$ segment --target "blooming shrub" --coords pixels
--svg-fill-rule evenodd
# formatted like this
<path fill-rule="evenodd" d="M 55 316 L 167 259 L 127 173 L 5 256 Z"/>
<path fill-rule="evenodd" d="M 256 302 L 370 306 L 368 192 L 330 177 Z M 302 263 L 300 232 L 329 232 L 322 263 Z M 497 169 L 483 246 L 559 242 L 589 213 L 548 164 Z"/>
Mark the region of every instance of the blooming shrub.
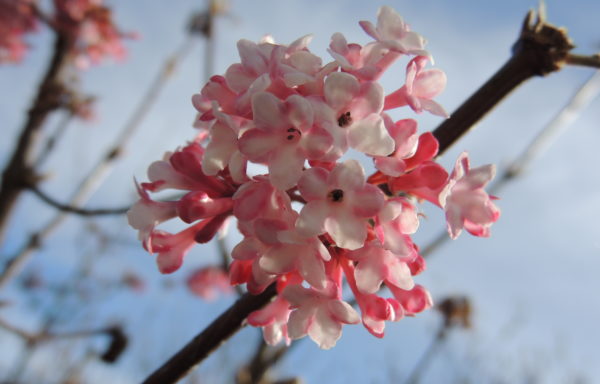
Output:
<path fill-rule="evenodd" d="M 0 64 L 7 63 L 17 63 L 21 61 L 29 47 L 24 40 L 26 34 L 36 31 L 39 19 L 69 39 L 69 51 L 74 64 L 80 68 L 86 68 L 93 64 L 97 64 L 103 59 L 110 56 L 116 59 L 121 59 L 125 56 L 126 51 L 122 43 L 122 38 L 138 38 L 136 33 L 122 33 L 114 24 L 111 9 L 103 4 L 103 0 L 54 0 L 54 14 L 50 16 L 45 16 L 35 0 L 0 0 Z"/>
<path fill-rule="evenodd" d="M 36 28 L 36 18 L 32 6 L 31 0 L 0 0 L 0 64 L 7 63 L 17 63 L 21 61 L 28 48 L 28 46 L 24 40 L 24 35 L 33 32 Z"/>
<path fill-rule="evenodd" d="M 420 114 L 423 110 L 446 118 L 445 110 L 433 100 L 445 87 L 446 75 L 438 69 L 424 69 L 430 57 L 422 37 L 409 29 L 400 16 L 389 7 L 381 7 L 376 25 L 366 21 L 359 24 L 375 40 L 363 46 L 347 42 L 342 33 L 333 34 L 329 50 L 334 61 L 325 64 L 307 48 L 312 37 L 305 36 L 286 46 L 266 38 L 258 43 L 242 40 L 237 43 L 241 62 L 231 65 L 223 76 L 213 76 L 192 101 L 198 112 L 199 135 L 193 141 L 149 166 L 148 181 L 137 186 L 141 197 L 127 215 L 146 249 L 156 255 L 160 272 L 171 273 L 179 269 L 187 252 L 197 243 L 208 242 L 232 215 L 244 239 L 233 248 L 229 276 L 231 284 L 245 284 L 249 292 L 256 295 L 275 283 L 278 294 L 274 301 L 248 317 L 249 324 L 262 328 L 268 344 L 309 336 L 323 349 L 332 348 L 341 335 L 342 325 L 362 322 L 371 334 L 382 338 L 386 322 L 417 314 L 433 305 L 428 291 L 412 279 L 425 269 L 425 262 L 410 237 L 420 226 L 416 203 L 425 199 L 445 210 L 450 237 L 456 238 L 463 228 L 477 236 L 489 236 L 489 226 L 499 218 L 499 211 L 483 188 L 495 173 L 493 165 L 470 169 L 466 153 L 461 155 L 451 176 L 433 160 L 438 151 L 438 142 L 431 133 L 418 134 L 415 119 L 393 120 L 385 111 L 405 106 Z M 406 68 L 406 83 L 388 95 L 377 81 L 396 59 L 413 56 Z M 372 159 L 377 171 L 367 178 L 359 161 L 340 159 L 351 147 Z M 186 193 L 180 200 L 166 202 L 152 200 L 149 193 L 172 188 Z M 159 224 L 176 217 L 191 225 L 175 235 L 156 228 Z M 341 297 L 345 280 L 360 310 L 360 314 Z M 269 171 L 265 174 L 247 174 L 247 163 L 263 164 Z M 391 297 L 381 297 L 383 284 L 390 289 Z"/>

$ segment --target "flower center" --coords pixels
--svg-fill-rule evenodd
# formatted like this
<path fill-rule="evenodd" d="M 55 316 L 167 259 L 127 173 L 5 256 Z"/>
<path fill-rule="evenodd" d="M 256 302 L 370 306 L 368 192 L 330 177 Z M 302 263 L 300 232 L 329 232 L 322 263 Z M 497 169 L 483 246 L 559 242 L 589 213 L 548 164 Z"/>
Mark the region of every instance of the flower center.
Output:
<path fill-rule="evenodd" d="M 352 122 L 351 112 L 349 111 L 346 112 L 341 114 L 339 118 L 338 119 L 338 125 L 341 127 L 345 127 L 351 124 Z"/>
<path fill-rule="evenodd" d="M 340 189 L 336 189 L 331 191 L 330 191 L 328 195 L 328 199 L 333 202 L 340 202 L 343 200 L 344 192 Z"/>
<path fill-rule="evenodd" d="M 297 129 L 292 127 L 288 129 L 287 130 L 286 132 L 288 133 L 286 138 L 288 141 L 292 141 L 300 137 L 301 136 L 301 132 Z"/>

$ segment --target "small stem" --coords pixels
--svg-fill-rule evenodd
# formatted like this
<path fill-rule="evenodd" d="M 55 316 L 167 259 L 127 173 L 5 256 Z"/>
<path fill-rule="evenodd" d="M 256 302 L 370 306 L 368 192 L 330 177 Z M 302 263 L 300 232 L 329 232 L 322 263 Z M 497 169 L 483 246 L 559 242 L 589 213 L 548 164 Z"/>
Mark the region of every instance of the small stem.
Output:
<path fill-rule="evenodd" d="M 421 374 L 434 356 L 438 349 L 441 345 L 445 339 L 447 335 L 447 327 L 443 324 L 442 324 L 435 337 L 430 345 L 421 357 L 406 380 L 404 384 L 414 384 L 418 383 Z"/>
<path fill-rule="evenodd" d="M 70 213 L 82 216 L 88 216 L 123 215 L 130 209 L 131 205 L 125 206 L 125 207 L 101 209 L 86 209 L 66 204 L 60 203 L 42 191 L 36 185 L 32 185 L 28 189 L 31 191 L 44 202 L 62 212 L 66 213 Z"/>
<path fill-rule="evenodd" d="M 2 243 L 9 219 L 19 197 L 24 188 L 24 182 L 29 182 L 36 177 L 32 168 L 33 162 L 33 153 L 40 136 L 40 132 L 48 116 L 61 106 L 61 96 L 64 91 L 59 79 L 68 62 L 68 53 L 71 46 L 70 38 L 62 34 L 57 34 L 55 39 L 53 55 L 45 75 L 38 89 L 38 93 L 28 113 L 28 117 L 23 127 L 19 138 L 12 155 L 2 173 L 2 182 L 0 186 L 0 244 Z"/>
<path fill-rule="evenodd" d="M 591 55 L 589 56 L 573 54 L 568 54 L 566 61 L 567 64 L 572 65 L 591 67 L 600 69 L 600 54 Z"/>

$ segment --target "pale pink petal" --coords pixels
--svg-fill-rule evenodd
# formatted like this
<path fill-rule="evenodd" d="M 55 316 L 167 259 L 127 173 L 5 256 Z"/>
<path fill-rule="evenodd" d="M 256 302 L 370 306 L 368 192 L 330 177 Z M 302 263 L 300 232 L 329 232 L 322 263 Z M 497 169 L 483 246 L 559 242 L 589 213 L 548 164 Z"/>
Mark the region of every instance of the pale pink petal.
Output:
<path fill-rule="evenodd" d="M 300 178 L 302 174 L 303 167 L 306 159 L 301 154 L 300 149 L 293 145 L 285 145 L 285 144 L 277 150 L 273 152 L 269 160 L 269 177 L 272 184 L 277 188 L 281 190 L 286 190 L 295 186 Z"/>
<path fill-rule="evenodd" d="M 244 67 L 249 69 L 258 75 L 267 72 L 267 65 L 266 60 L 256 43 L 244 39 L 238 40 L 237 46 L 242 64 Z"/>
<path fill-rule="evenodd" d="M 311 160 L 314 159 L 318 159 L 324 156 L 332 147 L 334 139 L 330 133 L 325 129 L 319 126 L 315 126 L 303 134 L 300 143 L 306 155 L 307 159 Z"/>
<path fill-rule="evenodd" d="M 358 314 L 354 308 L 346 302 L 339 300 L 332 300 L 328 302 L 327 306 L 330 312 L 334 319 L 340 322 L 347 324 L 355 324 L 361 321 Z"/>
<path fill-rule="evenodd" d="M 364 171 L 361 165 L 355 160 L 349 160 L 337 165 L 329 175 L 329 186 L 335 187 L 348 191 L 360 188 L 365 184 L 365 178 Z"/>
<path fill-rule="evenodd" d="M 311 252 L 309 248 L 305 246 L 305 247 L 293 249 L 296 253 L 301 252 L 300 254 L 297 254 L 299 274 L 312 286 L 318 289 L 322 289 L 326 288 L 327 278 L 324 264 L 321 258 L 319 258 L 317 254 Z"/>
<path fill-rule="evenodd" d="M 259 129 L 250 129 L 243 134 L 239 141 L 239 146 L 240 152 L 247 156 L 251 160 L 257 162 L 266 162 L 268 158 L 267 155 L 272 151 L 278 148 L 281 144 L 281 138 L 271 133 L 265 132 Z"/>
<path fill-rule="evenodd" d="M 326 77 L 324 88 L 324 95 L 328 105 L 332 108 L 337 111 L 346 106 L 347 106 L 354 97 L 360 91 L 360 85 L 357 79 L 353 76 L 349 74 L 341 72 L 335 72 Z"/>
<path fill-rule="evenodd" d="M 322 200 L 316 200 L 312 201 L 309 201 L 302 209 L 299 217 L 296 223 L 296 227 L 300 233 L 306 236 L 314 236 L 319 235 L 325 232 L 325 221 L 329 213 L 329 207 L 326 201 Z"/>
<path fill-rule="evenodd" d="M 268 131 L 272 131 L 285 126 L 289 124 L 283 109 L 283 103 L 275 96 L 271 93 L 265 92 L 258 92 L 252 96 L 252 105 L 253 119 L 256 125 Z"/>
<path fill-rule="evenodd" d="M 383 281 L 383 271 L 381 270 L 382 264 L 378 259 L 366 258 L 360 261 L 358 265 L 355 269 L 356 284 L 360 291 L 364 293 L 372 294 L 378 291 Z"/>
<path fill-rule="evenodd" d="M 431 99 L 440 94 L 445 88 L 447 81 L 446 73 L 438 69 L 430 69 L 419 73 L 414 82 L 412 93 L 418 98 Z"/>
<path fill-rule="evenodd" d="M 464 180 L 469 184 L 466 184 L 466 187 L 471 189 L 482 188 L 486 186 L 495 176 L 496 172 L 496 167 L 492 164 L 485 165 L 475 168 L 469 170 L 469 175 Z"/>
<path fill-rule="evenodd" d="M 289 56 L 290 63 L 296 68 L 301 71 L 308 74 L 313 74 L 317 73 L 320 69 L 322 65 L 322 60 L 317 56 L 309 52 L 305 51 L 299 51 L 295 52 Z"/>
<path fill-rule="evenodd" d="M 301 51 L 307 48 L 309 44 L 315 36 L 312 34 L 307 34 L 297 39 L 291 43 L 288 47 L 287 52 L 292 52 Z"/>
<path fill-rule="evenodd" d="M 349 213 L 342 211 L 334 211 L 332 215 L 326 218 L 324 227 L 326 232 L 330 235 L 335 242 L 337 246 L 347 249 L 352 250 L 362 247 L 367 236 L 366 221 L 358 219 Z"/>
<path fill-rule="evenodd" d="M 237 63 L 232 65 L 226 70 L 225 77 L 229 88 L 237 93 L 241 93 L 247 90 L 254 81 L 257 75 L 248 73 L 248 72 L 242 64 Z"/>
<path fill-rule="evenodd" d="M 362 188 L 355 190 L 352 196 L 351 203 L 353 206 L 353 212 L 359 217 L 364 217 L 366 218 L 374 216 L 379 212 L 383 205 L 384 201 L 384 193 L 377 187 L 370 184 L 365 184 Z"/>
<path fill-rule="evenodd" d="M 399 176 L 406 172 L 406 167 L 405 162 L 401 160 L 394 157 L 387 157 L 379 156 L 375 158 L 374 164 L 376 168 L 380 171 L 389 176 L 395 177 Z"/>
<path fill-rule="evenodd" d="M 398 287 L 407 290 L 411 290 L 414 286 L 414 282 L 411 275 L 411 272 L 407 264 L 396 259 L 393 263 L 388 262 L 387 265 L 388 269 L 386 278 L 387 282 Z"/>
<path fill-rule="evenodd" d="M 374 25 L 369 21 L 360 21 L 359 24 L 364 31 L 370 36 L 377 40 L 379 39 L 379 35 Z"/>
<path fill-rule="evenodd" d="M 227 126 L 219 122 L 216 122 L 211 129 L 211 140 L 205 150 L 202 162 L 202 170 L 207 175 L 215 175 L 226 167 L 232 155 L 237 149 L 237 134 Z"/>
<path fill-rule="evenodd" d="M 289 318 L 288 325 L 288 334 L 291 339 L 298 339 L 303 337 L 308 334 L 309 327 L 311 327 L 315 309 L 311 310 L 298 310 L 292 311 Z"/>
<path fill-rule="evenodd" d="M 343 55 L 347 54 L 348 52 L 347 42 L 343 34 L 337 32 L 332 35 L 330 45 L 331 50 L 336 53 Z"/>
<path fill-rule="evenodd" d="M 324 199 L 328 192 L 326 189 L 329 172 L 323 168 L 317 167 L 313 167 L 303 172 L 301 177 L 298 182 L 298 188 L 303 198 L 308 201 L 320 199 Z"/>
<path fill-rule="evenodd" d="M 264 250 L 265 247 L 254 237 L 245 237 L 242 241 L 235 246 L 231 253 L 232 258 L 236 260 L 253 260 L 260 256 Z"/>
<path fill-rule="evenodd" d="M 450 117 L 449 116 L 449 115 L 441 105 L 436 102 L 432 100 L 424 99 L 420 99 L 421 108 L 433 114 L 433 115 L 440 116 L 446 118 Z"/>
<path fill-rule="evenodd" d="M 292 95 L 286 99 L 285 104 L 287 108 L 287 116 L 290 122 L 293 126 L 302 130 L 303 131 L 309 129 L 313 124 L 314 118 L 314 114 L 312 108 L 310 104 L 304 97 L 297 95 Z"/>
<path fill-rule="evenodd" d="M 295 263 L 298 256 L 298 251 L 303 249 L 301 246 L 287 244 L 285 245 L 272 247 L 260 258 L 259 263 L 260 267 L 268 273 L 277 274 L 281 274 L 290 272 L 295 269 Z"/>
<path fill-rule="evenodd" d="M 299 307 L 305 302 L 312 299 L 313 297 L 310 290 L 305 288 L 298 284 L 294 285 L 289 285 L 285 287 L 281 294 L 285 299 L 291 303 L 293 307 Z"/>
<path fill-rule="evenodd" d="M 395 143 L 389 134 L 380 115 L 376 114 L 371 114 L 365 118 L 351 125 L 348 129 L 348 141 L 350 146 L 366 154 L 374 156 L 386 156 L 392 153 L 395 147 Z"/>
<path fill-rule="evenodd" d="M 315 314 L 315 318 L 308 330 L 308 334 L 312 340 L 318 344 L 320 348 L 326 350 L 331 348 L 334 346 L 341 336 L 342 330 L 342 325 L 331 318 L 326 308 L 318 307 Z"/>
<path fill-rule="evenodd" d="M 259 218 L 254 221 L 254 230 L 257 238 L 262 242 L 269 245 L 274 245 L 280 243 L 278 236 L 279 231 L 287 230 L 289 228 L 289 224 L 285 220 L 264 218 Z"/>
<path fill-rule="evenodd" d="M 373 82 L 367 82 L 362 84 L 358 95 L 353 99 L 349 109 L 352 111 L 352 117 L 355 121 L 363 118 L 371 114 L 378 114 L 383 110 L 384 100 L 384 94 L 382 86 L 380 84 Z"/>

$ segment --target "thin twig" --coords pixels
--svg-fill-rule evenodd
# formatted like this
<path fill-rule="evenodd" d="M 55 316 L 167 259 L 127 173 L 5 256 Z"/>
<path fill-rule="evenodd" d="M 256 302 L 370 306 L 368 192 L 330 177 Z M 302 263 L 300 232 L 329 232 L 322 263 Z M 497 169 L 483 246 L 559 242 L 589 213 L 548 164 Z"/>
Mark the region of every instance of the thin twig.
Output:
<path fill-rule="evenodd" d="M 108 175 L 123 152 L 126 145 L 139 126 L 144 116 L 157 99 L 167 81 L 179 62 L 184 58 L 191 48 L 192 39 L 188 36 L 183 44 L 178 48 L 174 55 L 168 58 L 158 75 L 140 101 L 132 116 L 125 125 L 111 150 L 106 153 L 78 186 L 67 205 L 72 206 L 80 206 L 85 203 L 100 184 L 103 179 Z M 56 214 L 44 227 L 32 235 L 20 252 L 6 262 L 6 266 L 0 275 L 0 289 L 18 273 L 36 249 L 41 245 L 42 241 L 54 231 L 67 217 L 66 213 L 61 211 Z M 2 228 L 1 219 L 2 203 L 0 200 L 0 241 Z M 19 179 L 19 184 L 27 186 L 30 182 Z"/>
<path fill-rule="evenodd" d="M 415 384 L 419 381 L 423 368 L 427 366 L 441 345 L 444 341 L 447 335 L 448 328 L 443 324 L 442 324 L 432 342 L 421 357 L 407 378 L 404 384 Z"/>
<path fill-rule="evenodd" d="M 569 54 L 566 60 L 567 64 L 572 65 L 591 67 L 596 68 L 600 68 L 600 54 L 588 55 L 590 56 L 574 54 Z"/>
<path fill-rule="evenodd" d="M 30 185 L 29 190 L 31 191 L 44 202 L 62 212 L 66 213 L 70 213 L 82 216 L 86 216 L 119 215 L 125 214 L 131 207 L 131 205 L 116 208 L 94 209 L 87 209 L 61 203 L 52 198 L 35 185 Z"/>
<path fill-rule="evenodd" d="M 78 338 L 93 336 L 101 334 L 108 334 L 112 331 L 114 327 L 105 327 L 97 329 L 75 331 L 59 333 L 55 333 L 44 331 L 40 333 L 36 334 L 23 330 L 7 322 L 3 319 L 0 319 L 0 327 L 13 334 L 23 339 L 29 343 L 37 343 L 51 341 L 59 339 Z"/>
<path fill-rule="evenodd" d="M 71 40 L 68 36 L 58 33 L 55 39 L 53 54 L 48 67 L 29 112 L 12 155 L 2 173 L 2 182 L 0 186 L 0 244 L 2 244 L 9 219 L 18 199 L 23 191 L 25 182 L 31 183 L 36 177 L 34 170 L 32 169 L 34 152 L 40 137 L 40 132 L 49 115 L 61 106 L 61 96 L 64 92 L 64 87 L 60 82 L 60 78 L 68 62 L 68 53 L 71 46 Z"/>
<path fill-rule="evenodd" d="M 68 110 L 60 120 L 52 135 L 47 139 L 37 158 L 35 162 L 35 169 L 39 168 L 47 159 L 54 149 L 57 142 L 61 139 L 63 135 L 66 131 L 66 129 L 73 118 L 73 114 Z"/>

